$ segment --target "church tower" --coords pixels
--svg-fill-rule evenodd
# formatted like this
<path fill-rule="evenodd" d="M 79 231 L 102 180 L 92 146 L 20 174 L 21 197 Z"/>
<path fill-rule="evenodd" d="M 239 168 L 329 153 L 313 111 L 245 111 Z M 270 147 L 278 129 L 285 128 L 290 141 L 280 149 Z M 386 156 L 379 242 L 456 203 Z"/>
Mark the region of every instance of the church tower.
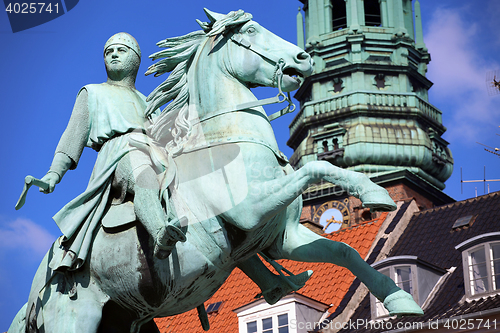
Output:
<path fill-rule="evenodd" d="M 315 71 L 304 83 L 294 97 L 300 102 L 300 110 L 290 125 L 290 138 L 287 144 L 295 150 L 290 160 L 294 167 L 300 167 L 309 161 L 325 160 L 340 167 L 365 173 L 374 181 L 387 189 L 394 201 L 414 197 L 420 206 L 427 208 L 455 201 L 441 191 L 445 188 L 444 182 L 452 175 L 453 159 L 447 142 L 441 137 L 446 130 L 442 123 L 442 112 L 428 101 L 428 91 L 433 84 L 426 77 L 430 55 L 424 43 L 419 2 L 410 0 L 301 0 L 305 17 L 300 10 L 297 19 L 298 44 L 308 52 L 314 60 Z M 351 225 L 372 218 L 372 213 L 361 208 L 360 201 L 327 184 L 323 184 L 305 191 L 303 219 L 325 225 L 325 220 Z M 323 216 L 327 210 L 338 210 L 344 217 Z"/>

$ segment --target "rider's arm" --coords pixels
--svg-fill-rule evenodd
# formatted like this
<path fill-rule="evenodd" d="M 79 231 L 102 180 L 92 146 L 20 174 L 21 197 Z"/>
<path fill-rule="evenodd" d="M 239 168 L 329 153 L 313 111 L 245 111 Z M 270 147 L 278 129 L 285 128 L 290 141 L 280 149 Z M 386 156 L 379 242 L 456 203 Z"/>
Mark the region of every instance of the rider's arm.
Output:
<path fill-rule="evenodd" d="M 88 94 L 86 90 L 82 89 L 77 98 L 74 106 L 72 114 L 66 129 L 61 137 L 58 145 L 49 172 L 41 179 L 49 184 L 49 189 L 42 192 L 51 193 L 54 189 L 55 185 L 60 182 L 66 171 L 76 168 L 80 157 L 88 139 L 90 126 L 89 122 L 88 99 Z"/>

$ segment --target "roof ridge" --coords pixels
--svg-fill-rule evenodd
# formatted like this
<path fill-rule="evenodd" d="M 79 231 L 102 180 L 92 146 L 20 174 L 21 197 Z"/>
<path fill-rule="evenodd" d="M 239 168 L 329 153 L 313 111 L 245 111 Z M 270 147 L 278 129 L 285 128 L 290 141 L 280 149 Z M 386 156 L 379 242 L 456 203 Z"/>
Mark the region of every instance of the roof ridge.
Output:
<path fill-rule="evenodd" d="M 416 215 L 429 213 L 443 209 L 446 209 L 459 206 L 488 199 L 500 195 L 500 191 L 496 191 L 491 193 L 486 194 L 476 197 L 462 200 L 440 206 L 438 206 L 421 211 L 418 211 L 414 213 Z"/>

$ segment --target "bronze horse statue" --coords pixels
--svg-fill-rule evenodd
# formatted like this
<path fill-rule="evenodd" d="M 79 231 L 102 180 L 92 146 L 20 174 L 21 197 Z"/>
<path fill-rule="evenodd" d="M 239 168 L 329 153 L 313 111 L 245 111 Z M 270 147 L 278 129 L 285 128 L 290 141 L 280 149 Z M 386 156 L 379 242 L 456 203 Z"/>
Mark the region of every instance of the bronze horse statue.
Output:
<path fill-rule="evenodd" d="M 250 88 L 258 86 L 280 87 L 280 93 L 297 89 L 303 78 L 312 73 L 312 61 L 307 53 L 273 34 L 254 21 L 250 14 L 240 11 L 222 15 L 205 10 L 210 22 L 199 22 L 203 30 L 162 41 L 157 45 L 167 48 L 151 56 L 158 62 L 151 66 L 148 73 L 172 73 L 150 96 L 149 113 L 170 102 L 149 131 L 154 141 L 164 143 L 169 155 L 169 168 L 176 169 L 171 180 L 163 183 L 169 203 L 179 216 L 185 216 L 187 222 L 183 227 L 188 241 L 177 243 L 168 258 L 162 260 L 153 256 L 153 242 L 139 222 L 110 228 L 101 225 L 95 234 L 89 258 L 82 267 L 75 271 L 54 272 L 47 266 L 58 247 L 57 241 L 43 260 L 35 276 L 28 302 L 18 314 L 8 332 L 92 333 L 101 332 L 158 332 L 154 318 L 176 315 L 200 306 L 216 292 L 235 268 L 260 252 L 274 260 L 281 259 L 309 262 L 328 262 L 348 268 L 383 302 L 392 315 L 421 315 L 421 310 L 409 295 L 396 286 L 392 280 L 370 267 L 351 246 L 318 236 L 299 223 L 302 206 L 301 193 L 312 183 L 326 181 L 337 185 L 362 201 L 364 206 L 379 210 L 394 210 L 396 206 L 386 190 L 373 183 L 363 174 L 344 170 L 322 161 L 309 162 L 295 172 L 280 152 L 269 120 Z"/>

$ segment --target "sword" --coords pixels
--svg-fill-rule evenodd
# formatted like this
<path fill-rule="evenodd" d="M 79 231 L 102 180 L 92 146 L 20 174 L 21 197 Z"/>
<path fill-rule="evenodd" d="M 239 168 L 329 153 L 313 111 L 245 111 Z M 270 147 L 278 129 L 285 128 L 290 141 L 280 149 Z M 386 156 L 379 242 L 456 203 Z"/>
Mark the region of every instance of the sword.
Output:
<path fill-rule="evenodd" d="M 25 182 L 23 190 L 19 199 L 17 203 L 16 204 L 15 209 L 18 210 L 25 204 L 27 193 L 29 189 L 32 185 L 38 186 L 38 187 L 43 189 L 46 190 L 49 188 L 49 184 L 34 177 L 29 175 L 25 177 Z"/>

